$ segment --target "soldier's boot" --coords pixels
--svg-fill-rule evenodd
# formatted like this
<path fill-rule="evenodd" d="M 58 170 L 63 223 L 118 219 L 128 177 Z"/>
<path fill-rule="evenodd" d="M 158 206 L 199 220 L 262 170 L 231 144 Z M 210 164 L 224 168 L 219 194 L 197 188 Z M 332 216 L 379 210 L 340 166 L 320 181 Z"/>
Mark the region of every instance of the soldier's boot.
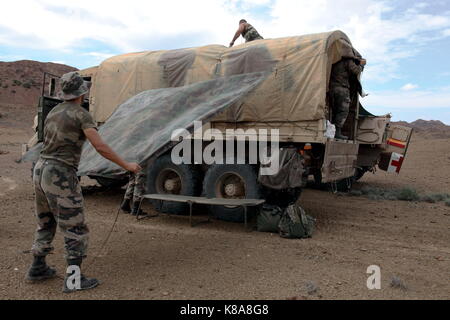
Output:
<path fill-rule="evenodd" d="M 129 199 L 124 199 L 121 205 L 121 210 L 125 212 L 126 213 L 131 213 L 132 209 L 131 211 L 131 205 L 130 207 L 131 200 Z"/>
<path fill-rule="evenodd" d="M 77 287 L 72 288 L 72 287 L 68 285 L 68 279 L 71 284 L 76 282 L 77 281 L 73 282 L 68 278 L 71 276 L 66 275 L 65 280 L 64 278 L 63 292 L 65 293 L 69 293 L 84 290 L 92 289 L 98 286 L 100 283 L 97 279 L 93 278 L 89 278 L 84 275 L 80 272 L 80 279 L 79 286 Z M 67 260 L 68 267 L 69 266 L 77 266 L 81 269 L 82 258 L 79 258 L 75 259 L 71 259 Z"/>
<path fill-rule="evenodd" d="M 30 268 L 26 277 L 26 279 L 33 282 L 40 281 L 52 278 L 56 276 L 56 270 L 52 268 L 47 265 L 45 260 L 46 256 L 34 256 L 33 262 Z"/>
<path fill-rule="evenodd" d="M 343 135 L 342 133 L 342 129 L 340 127 L 336 127 L 336 131 L 335 136 L 336 139 L 348 140 L 348 137 Z"/>
<path fill-rule="evenodd" d="M 131 213 L 134 216 L 138 216 L 142 215 L 143 216 L 147 215 L 147 213 L 143 211 L 143 210 L 139 208 L 139 204 L 141 204 L 138 202 L 134 202 L 133 205 Z"/>

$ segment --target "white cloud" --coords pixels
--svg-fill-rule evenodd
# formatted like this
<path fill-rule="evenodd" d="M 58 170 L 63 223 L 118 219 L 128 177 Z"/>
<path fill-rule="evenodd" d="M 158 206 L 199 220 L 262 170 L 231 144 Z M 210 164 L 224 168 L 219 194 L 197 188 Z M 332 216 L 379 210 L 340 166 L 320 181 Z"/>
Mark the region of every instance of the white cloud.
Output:
<path fill-rule="evenodd" d="M 409 84 L 405 84 L 401 89 L 401 90 L 406 91 L 410 91 L 418 88 L 419 86 L 414 84 L 408 83 Z"/>
<path fill-rule="evenodd" d="M 364 76 L 368 81 L 385 81 L 401 77 L 397 72 L 399 61 L 415 55 L 424 44 L 450 36 L 450 17 L 448 13 L 428 14 L 424 11 L 430 5 L 421 2 L 402 12 L 396 10 L 392 1 L 365 0 L 229 0 L 198 0 L 194 1 L 176 0 L 153 1 L 135 0 L 68 0 L 63 2 L 59 0 L 18 0 L 14 1 L 3 1 L 0 13 L 0 45 L 30 49 L 53 50 L 76 54 L 88 50 L 96 50 L 96 55 L 87 52 L 98 61 L 109 54 L 111 50 L 118 53 L 151 49 L 163 49 L 217 43 L 227 45 L 231 39 L 240 18 L 246 18 L 267 38 L 320 32 L 339 29 L 347 33 L 355 46 L 369 61 Z M 257 12 L 262 5 L 268 6 L 270 14 L 262 18 Z M 104 44 L 106 53 L 101 48 L 93 49 L 92 43 Z M 426 33 L 434 34 L 431 39 Z"/>
<path fill-rule="evenodd" d="M 334 29 L 340 29 L 348 34 L 354 45 L 368 60 L 368 66 L 365 73 L 365 78 L 369 80 L 385 81 L 400 77 L 397 73 L 398 64 L 400 60 L 414 56 L 422 46 L 431 40 L 423 34 L 432 31 L 439 31 L 450 26 L 450 18 L 448 14 L 436 15 L 422 13 L 423 6 L 416 6 L 409 10 L 397 13 L 391 5 L 394 2 L 367 0 L 351 0 L 341 1 L 325 0 L 309 1 L 299 0 L 294 2 L 286 0 L 276 0 L 272 13 L 274 18 L 273 23 L 268 33 L 275 36 L 281 33 L 293 34 L 328 31 Z M 445 36 L 443 33 L 433 39 Z"/>
<path fill-rule="evenodd" d="M 393 91 L 371 92 L 369 96 L 361 100 L 362 104 L 369 107 L 382 107 L 388 109 L 400 110 L 404 112 L 407 110 L 437 108 L 447 110 L 450 108 L 450 88 L 440 88 L 432 90 Z"/>
<path fill-rule="evenodd" d="M 84 54 L 84 55 L 93 58 L 93 59 L 92 63 L 96 63 L 99 64 L 103 61 L 111 57 L 117 55 L 112 53 L 94 52 L 89 52 Z"/>

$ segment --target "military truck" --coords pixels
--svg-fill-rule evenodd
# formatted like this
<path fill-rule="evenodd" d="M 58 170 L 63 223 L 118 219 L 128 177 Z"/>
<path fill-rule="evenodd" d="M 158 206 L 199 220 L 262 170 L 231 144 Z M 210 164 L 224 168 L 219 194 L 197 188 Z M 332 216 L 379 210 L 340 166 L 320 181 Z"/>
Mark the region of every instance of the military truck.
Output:
<path fill-rule="evenodd" d="M 360 102 L 362 91 L 360 80 L 355 77 L 351 82 L 351 109 L 343 130 L 349 140 L 339 140 L 330 135 L 332 112 L 328 91 L 332 65 L 344 58 L 362 58 L 342 31 L 275 39 L 259 40 L 229 48 L 220 45 L 174 50 L 143 52 L 115 56 L 106 60 L 98 66 L 81 71 L 82 76 L 93 83 L 86 106 L 100 125 L 106 122 L 116 109 L 124 102 L 142 92 L 153 89 L 181 87 L 217 78 L 256 72 L 267 72 L 267 78 L 239 103 L 216 115 L 203 127 L 217 129 L 224 133 L 227 129 L 242 129 L 244 133 L 251 129 L 279 129 L 280 147 L 284 150 L 294 150 L 296 157 L 300 157 L 303 172 L 300 183 L 282 189 L 262 183 L 258 173 L 261 168 L 260 164 L 175 164 L 170 161 L 169 151 L 158 158 L 148 168 L 147 192 L 152 193 L 163 193 L 224 198 L 265 198 L 272 202 L 292 202 L 298 198 L 309 177 L 314 177 L 316 183 L 327 183 L 335 188 L 347 186 L 375 168 L 391 172 L 399 172 L 412 134 L 411 128 L 390 124 L 390 115 L 378 116 L 372 115 L 363 108 Z M 59 101 L 53 97 L 44 94 L 39 103 L 39 125 L 38 136 L 41 141 L 46 113 Z M 243 217 L 242 209 L 235 207 L 214 207 L 214 215 L 222 220 L 241 221 Z M 155 202 L 157 210 L 183 213 L 186 209 L 185 204 Z M 127 181 L 109 177 L 90 175 L 104 185 L 121 185 Z"/>

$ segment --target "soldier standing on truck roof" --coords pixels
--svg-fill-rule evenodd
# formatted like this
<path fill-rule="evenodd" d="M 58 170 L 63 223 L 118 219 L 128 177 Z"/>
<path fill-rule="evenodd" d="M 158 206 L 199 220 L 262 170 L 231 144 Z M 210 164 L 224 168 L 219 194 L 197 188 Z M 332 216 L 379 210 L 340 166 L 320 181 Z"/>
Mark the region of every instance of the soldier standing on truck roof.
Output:
<path fill-rule="evenodd" d="M 131 174 L 121 207 L 122 210 L 127 213 L 130 213 L 135 216 L 142 215 L 146 215 L 146 213 L 142 211 L 139 207 L 140 203 L 145 192 L 145 185 L 146 175 L 143 170 L 136 174 Z"/>
<path fill-rule="evenodd" d="M 330 95 L 333 114 L 333 122 L 336 127 L 336 131 L 335 138 L 347 140 L 349 137 L 342 135 L 342 129 L 348 116 L 351 102 L 350 83 L 351 76 L 359 76 L 363 69 L 366 62 L 364 59 L 359 60 L 350 58 L 344 58 L 333 65 L 331 73 L 330 86 Z"/>
<path fill-rule="evenodd" d="M 264 39 L 258 32 L 255 28 L 244 19 L 241 19 L 239 23 L 239 27 L 234 36 L 232 41 L 230 43 L 230 47 L 232 47 L 237 39 L 242 35 L 245 39 L 247 43 L 248 42 L 256 40 Z"/>
<path fill-rule="evenodd" d="M 36 197 L 36 215 L 38 225 L 32 250 L 34 260 L 28 272 L 27 279 L 31 281 L 45 280 L 55 276 L 56 271 L 48 266 L 45 261 L 46 257 L 53 249 L 52 243 L 58 225 L 64 236 L 67 265 L 80 267 L 83 259 L 86 257 L 89 231 L 84 219 L 84 202 L 77 173 L 82 147 L 87 138 L 94 147 L 102 156 L 129 171 L 137 173 L 142 169 L 137 163 L 126 162 L 107 145 L 103 142 L 96 129 L 96 124 L 88 111 L 81 107 L 84 95 L 88 92 L 90 83 L 84 81 L 77 72 L 71 72 L 62 76 L 61 81 L 62 92 L 58 95 L 64 102 L 55 107 L 48 115 L 45 124 L 43 148 L 34 170 L 33 180 Z M 64 292 L 68 292 L 93 288 L 99 284 L 98 280 L 80 275 L 80 286 L 73 289 L 68 287 L 66 279 L 64 283 Z"/>

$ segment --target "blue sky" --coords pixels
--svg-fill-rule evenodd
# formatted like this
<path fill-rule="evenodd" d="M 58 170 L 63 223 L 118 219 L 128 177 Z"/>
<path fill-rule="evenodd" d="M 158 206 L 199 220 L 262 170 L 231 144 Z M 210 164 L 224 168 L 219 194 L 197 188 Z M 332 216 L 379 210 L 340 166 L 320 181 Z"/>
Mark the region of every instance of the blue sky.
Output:
<path fill-rule="evenodd" d="M 327 31 L 339 29 L 348 34 L 354 45 L 369 61 L 363 77 L 364 88 L 370 94 L 361 102 L 372 112 L 378 114 L 392 113 L 395 120 L 438 119 L 450 125 L 450 0 L 436 0 L 432 1 L 410 0 L 383 1 L 371 0 L 195 0 L 188 1 L 180 0 L 151 1 L 137 0 L 118 1 L 112 0 L 15 0 L 2 3 L 0 14 L 0 61 L 11 61 L 27 59 L 65 63 L 81 69 L 98 64 L 111 55 L 134 51 L 168 49 L 214 44 L 228 45 L 240 19 L 245 18 L 255 26 L 265 38 L 271 38 Z"/>

